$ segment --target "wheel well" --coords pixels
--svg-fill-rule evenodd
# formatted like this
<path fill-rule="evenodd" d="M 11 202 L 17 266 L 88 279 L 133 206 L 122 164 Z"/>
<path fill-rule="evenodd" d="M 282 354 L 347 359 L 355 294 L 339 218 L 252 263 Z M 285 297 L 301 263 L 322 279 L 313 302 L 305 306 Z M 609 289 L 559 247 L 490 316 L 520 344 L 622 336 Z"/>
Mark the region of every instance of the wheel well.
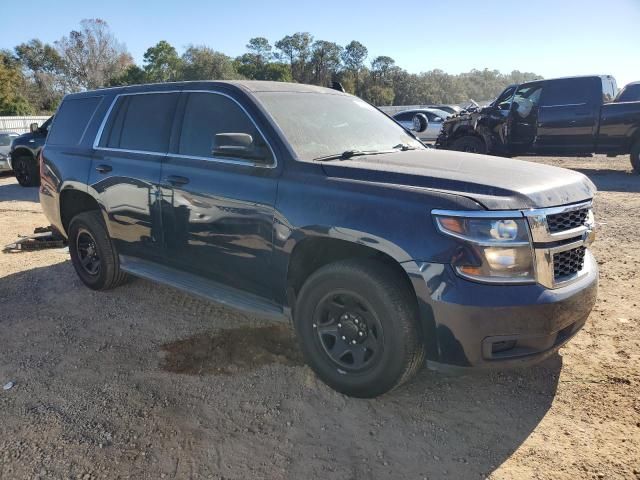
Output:
<path fill-rule="evenodd" d="M 301 241 L 294 249 L 290 258 L 287 274 L 287 286 L 290 306 L 294 305 L 295 298 L 304 284 L 307 278 L 320 268 L 330 263 L 342 260 L 355 258 L 372 259 L 387 265 L 395 271 L 410 290 L 415 299 L 416 293 L 406 272 L 398 262 L 389 255 L 367 246 L 337 239 L 323 238 L 310 238 Z"/>
<path fill-rule="evenodd" d="M 35 159 L 34 155 L 32 151 L 26 148 L 17 148 L 12 152 L 11 156 L 16 158 L 19 157 L 28 157 L 31 159 Z"/>
<path fill-rule="evenodd" d="M 60 197 L 60 213 L 62 225 L 65 231 L 68 232 L 68 229 L 71 219 L 78 214 L 86 211 L 95 210 L 99 210 L 99 206 L 96 200 L 88 194 L 77 190 L 63 190 Z"/>
<path fill-rule="evenodd" d="M 451 140 L 452 141 L 458 140 L 460 138 L 469 136 L 477 138 L 485 143 L 487 143 L 486 142 L 483 136 L 475 130 L 469 127 L 464 128 L 464 129 L 456 131 L 456 133 Z"/>

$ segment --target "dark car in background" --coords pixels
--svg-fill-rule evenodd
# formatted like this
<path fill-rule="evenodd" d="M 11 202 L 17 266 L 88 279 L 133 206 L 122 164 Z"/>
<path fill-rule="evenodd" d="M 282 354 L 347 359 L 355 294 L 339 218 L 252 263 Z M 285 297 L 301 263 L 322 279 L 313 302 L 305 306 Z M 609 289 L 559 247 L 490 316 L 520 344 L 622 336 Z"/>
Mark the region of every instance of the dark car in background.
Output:
<path fill-rule="evenodd" d="M 425 363 L 441 369 L 492 368 L 530 365 L 552 355 L 582 328 L 596 300 L 598 269 L 589 247 L 593 239 L 593 184 L 581 173 L 534 163 L 431 149 L 381 111 L 352 95 L 321 87 L 277 82 L 231 81 L 153 84 L 84 92 L 66 96 L 57 112 L 42 154 L 40 203 L 52 226 L 68 238 L 71 261 L 81 281 L 94 291 L 121 286 L 128 274 L 157 281 L 269 320 L 292 321 L 307 363 L 329 386 L 352 396 L 371 397 L 384 393 L 408 380 Z"/>
<path fill-rule="evenodd" d="M 617 91 L 615 79 L 611 76 L 602 75 L 541 80 L 510 86 L 491 104 L 474 112 L 459 115 L 444 122 L 442 130 L 436 142 L 437 148 L 507 156 L 524 155 L 588 155 L 594 153 L 603 153 L 611 156 L 630 154 L 631 163 L 636 172 L 640 173 L 640 101 L 613 101 Z"/>
<path fill-rule="evenodd" d="M 8 158 L 9 163 L 15 174 L 16 178 L 21 186 L 26 187 L 38 186 L 40 181 L 38 160 L 40 152 L 45 143 L 53 117 L 51 117 L 40 126 L 36 123 L 30 124 L 30 132 L 21 135 L 14 139 L 11 145 Z"/>

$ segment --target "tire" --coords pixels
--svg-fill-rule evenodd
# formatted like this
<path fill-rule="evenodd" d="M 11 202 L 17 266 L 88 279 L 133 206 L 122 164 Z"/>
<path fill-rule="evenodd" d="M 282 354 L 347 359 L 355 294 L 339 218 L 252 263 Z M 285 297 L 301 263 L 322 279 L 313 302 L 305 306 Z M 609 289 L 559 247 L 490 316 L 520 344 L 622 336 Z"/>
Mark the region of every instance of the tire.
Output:
<path fill-rule="evenodd" d="M 640 174 L 640 139 L 632 147 L 630 153 L 630 158 L 631 164 L 635 173 Z"/>
<path fill-rule="evenodd" d="M 68 233 L 70 254 L 72 262 L 77 274 L 85 285 L 94 290 L 106 290 L 114 288 L 126 281 L 128 275 L 121 271 L 118 256 L 112 241 L 109 236 L 99 211 L 93 210 L 78 214 L 71 220 Z"/>
<path fill-rule="evenodd" d="M 294 312 L 294 323 L 302 351 L 308 364 L 322 381 L 334 389 L 349 396 L 365 398 L 376 397 L 397 387 L 412 377 L 424 363 L 425 353 L 419 332 L 416 300 L 409 287 L 397 273 L 389 267 L 378 262 L 355 259 L 333 263 L 322 267 L 308 278 L 299 293 Z"/>
<path fill-rule="evenodd" d="M 464 152 L 482 154 L 486 154 L 487 150 L 485 142 L 481 139 L 475 136 L 468 135 L 459 138 L 453 141 L 451 145 L 451 149 L 454 150 Z"/>
<path fill-rule="evenodd" d="M 22 155 L 12 160 L 12 166 L 17 180 L 20 185 L 24 187 L 32 187 L 40 185 L 39 169 L 36 160 L 30 156 Z"/>

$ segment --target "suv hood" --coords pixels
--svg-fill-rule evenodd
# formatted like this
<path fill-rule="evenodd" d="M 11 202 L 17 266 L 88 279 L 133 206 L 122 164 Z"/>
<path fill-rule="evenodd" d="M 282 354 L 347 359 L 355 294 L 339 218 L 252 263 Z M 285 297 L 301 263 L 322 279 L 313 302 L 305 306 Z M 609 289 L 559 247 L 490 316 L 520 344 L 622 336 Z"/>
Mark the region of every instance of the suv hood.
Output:
<path fill-rule="evenodd" d="M 323 164 L 324 171 L 330 177 L 386 184 L 394 188 L 421 188 L 465 196 L 474 200 L 490 210 L 530 209 L 564 205 L 592 199 L 596 191 L 594 184 L 583 174 L 562 168 L 499 157 L 440 150 L 428 149 L 366 156 Z"/>

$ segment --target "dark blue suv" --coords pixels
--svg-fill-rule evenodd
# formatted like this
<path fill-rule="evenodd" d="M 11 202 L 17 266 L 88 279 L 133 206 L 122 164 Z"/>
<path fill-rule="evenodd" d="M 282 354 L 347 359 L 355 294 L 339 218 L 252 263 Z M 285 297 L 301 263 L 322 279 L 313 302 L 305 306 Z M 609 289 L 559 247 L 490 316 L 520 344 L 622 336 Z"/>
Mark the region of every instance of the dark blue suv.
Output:
<path fill-rule="evenodd" d="M 108 89 L 68 95 L 59 108 L 42 154 L 40 200 L 48 219 L 69 241 L 72 263 L 85 285 L 99 291 L 121 285 L 129 274 L 158 281 L 266 319 L 292 321 L 307 362 L 324 382 L 343 393 L 363 397 L 377 396 L 405 382 L 426 362 L 435 368 L 496 367 L 532 364 L 552 354 L 583 326 L 596 300 L 597 267 L 588 247 L 593 239 L 593 184 L 581 173 L 527 162 L 427 148 L 409 132 L 365 101 L 335 90 L 299 84 L 241 81 L 176 83 Z"/>

